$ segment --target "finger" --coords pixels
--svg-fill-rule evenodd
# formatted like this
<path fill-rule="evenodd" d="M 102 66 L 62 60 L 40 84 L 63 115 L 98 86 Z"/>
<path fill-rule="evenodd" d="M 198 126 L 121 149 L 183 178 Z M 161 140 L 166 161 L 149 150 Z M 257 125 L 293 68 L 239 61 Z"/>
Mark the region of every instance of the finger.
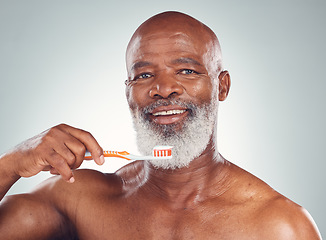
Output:
<path fill-rule="evenodd" d="M 70 140 L 72 140 L 79 141 L 76 139 L 68 133 L 62 130 L 60 127 L 56 126 L 48 131 L 48 132 L 44 138 L 44 143 L 47 143 L 45 144 L 52 147 L 48 150 L 52 150 L 52 149 L 65 159 L 67 161 L 68 165 L 72 166 L 75 162 L 76 158 L 74 153 L 67 147 L 65 143 Z"/>
<path fill-rule="evenodd" d="M 55 127 L 56 131 L 52 131 L 52 135 L 51 139 L 49 136 L 48 141 L 51 141 L 52 146 L 54 146 L 53 149 L 64 158 L 66 159 L 71 169 L 74 169 L 79 167 L 84 159 L 85 152 L 86 150 L 86 146 L 79 140 L 74 136 L 65 130 L 66 129 L 72 128 L 71 126 L 65 125 L 62 124 Z M 63 139 L 61 140 L 58 145 L 57 139 Z"/>
<path fill-rule="evenodd" d="M 53 149 L 54 151 L 59 154 L 62 158 L 66 160 L 67 163 L 71 169 L 74 164 L 75 164 L 76 158 L 75 154 L 73 153 L 69 147 L 65 144 L 61 144 L 56 146 Z"/>
<path fill-rule="evenodd" d="M 73 169 L 80 167 L 80 166 L 84 160 L 86 149 L 85 145 L 75 138 L 71 138 L 65 142 L 65 144 L 75 156 L 75 160 L 73 164 L 69 166 Z"/>
<path fill-rule="evenodd" d="M 54 168 L 52 166 L 50 169 L 50 173 L 54 175 L 59 175 L 58 171 Z"/>
<path fill-rule="evenodd" d="M 54 151 L 53 150 L 48 160 L 47 161 L 52 167 L 53 168 L 60 174 L 62 178 L 68 182 L 74 182 L 74 179 L 72 171 L 69 166 L 65 159 L 56 152 Z"/>
<path fill-rule="evenodd" d="M 104 162 L 103 150 L 96 140 L 92 135 L 92 134 L 86 131 L 68 126 L 66 125 L 61 125 L 62 129 L 76 138 L 82 143 L 84 144 L 87 149 L 91 154 L 94 160 L 97 164 L 102 165 Z"/>

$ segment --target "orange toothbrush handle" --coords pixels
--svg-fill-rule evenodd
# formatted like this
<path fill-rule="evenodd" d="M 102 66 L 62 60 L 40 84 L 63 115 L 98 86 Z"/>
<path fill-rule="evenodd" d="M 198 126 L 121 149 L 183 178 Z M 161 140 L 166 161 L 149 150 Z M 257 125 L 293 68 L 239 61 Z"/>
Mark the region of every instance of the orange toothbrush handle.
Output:
<path fill-rule="evenodd" d="M 126 156 L 130 155 L 129 153 L 125 151 L 121 152 L 113 151 L 104 151 L 104 157 L 115 157 L 122 158 L 128 160 L 132 160 Z"/>
<path fill-rule="evenodd" d="M 121 152 L 113 151 L 103 151 L 104 158 L 105 157 L 115 157 L 122 158 L 128 160 L 132 160 L 126 156 L 130 155 L 129 153 L 125 151 Z M 91 160 L 93 159 L 92 156 L 85 156 L 84 159 L 87 160 Z"/>

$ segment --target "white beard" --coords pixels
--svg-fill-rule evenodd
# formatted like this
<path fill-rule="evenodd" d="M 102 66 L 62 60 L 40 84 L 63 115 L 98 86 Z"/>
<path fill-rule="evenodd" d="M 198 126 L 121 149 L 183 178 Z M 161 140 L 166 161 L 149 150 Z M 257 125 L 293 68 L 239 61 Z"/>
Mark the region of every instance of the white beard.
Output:
<path fill-rule="evenodd" d="M 168 160 L 153 160 L 149 161 L 155 168 L 172 169 L 188 167 L 190 162 L 199 156 L 206 148 L 214 132 L 215 122 L 217 117 L 218 101 L 213 101 L 216 99 L 212 100 L 210 105 L 197 106 L 191 103 L 186 103 L 176 100 L 159 100 L 153 104 L 143 109 L 132 112 L 134 127 L 137 133 L 137 145 L 141 154 L 146 155 L 151 155 L 154 147 L 158 145 L 166 145 L 173 146 L 172 153 L 172 159 Z M 175 124 L 163 125 L 155 124 L 146 117 L 148 112 L 151 112 L 155 107 L 164 105 L 162 106 L 173 105 L 178 105 L 190 109 L 189 113 L 184 122 L 181 130 L 175 130 L 176 126 Z"/>

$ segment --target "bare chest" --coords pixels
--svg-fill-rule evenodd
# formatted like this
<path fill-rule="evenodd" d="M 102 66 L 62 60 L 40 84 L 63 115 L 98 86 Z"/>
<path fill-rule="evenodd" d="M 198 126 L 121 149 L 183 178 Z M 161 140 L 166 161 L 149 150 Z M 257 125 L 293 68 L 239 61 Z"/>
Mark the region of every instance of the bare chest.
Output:
<path fill-rule="evenodd" d="M 250 233 L 252 229 L 251 225 L 252 219 L 247 216 L 243 216 L 240 210 L 238 213 L 228 210 L 219 210 L 203 206 L 193 209 L 183 209 L 173 210 L 155 206 L 140 204 L 123 204 L 120 202 L 93 206 L 89 211 L 81 211 L 76 215 L 75 226 L 80 239 L 160 239 L 168 240 L 179 239 L 203 239 L 207 240 L 212 239 L 256 239 Z"/>

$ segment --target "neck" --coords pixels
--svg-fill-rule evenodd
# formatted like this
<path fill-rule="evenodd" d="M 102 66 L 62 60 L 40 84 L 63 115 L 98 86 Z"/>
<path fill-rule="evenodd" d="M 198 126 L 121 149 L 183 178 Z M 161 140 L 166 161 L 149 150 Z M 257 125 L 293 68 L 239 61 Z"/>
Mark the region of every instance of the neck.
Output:
<path fill-rule="evenodd" d="M 150 163 L 146 163 L 145 167 L 148 171 L 148 178 L 146 184 L 146 190 L 162 199 L 166 200 L 177 208 L 182 207 L 190 207 L 195 204 L 206 200 L 213 197 L 217 197 L 223 194 L 229 188 L 228 173 L 228 163 L 218 152 L 215 145 L 212 140 L 204 152 L 190 163 L 188 167 L 173 170 L 169 169 L 155 169 Z"/>

